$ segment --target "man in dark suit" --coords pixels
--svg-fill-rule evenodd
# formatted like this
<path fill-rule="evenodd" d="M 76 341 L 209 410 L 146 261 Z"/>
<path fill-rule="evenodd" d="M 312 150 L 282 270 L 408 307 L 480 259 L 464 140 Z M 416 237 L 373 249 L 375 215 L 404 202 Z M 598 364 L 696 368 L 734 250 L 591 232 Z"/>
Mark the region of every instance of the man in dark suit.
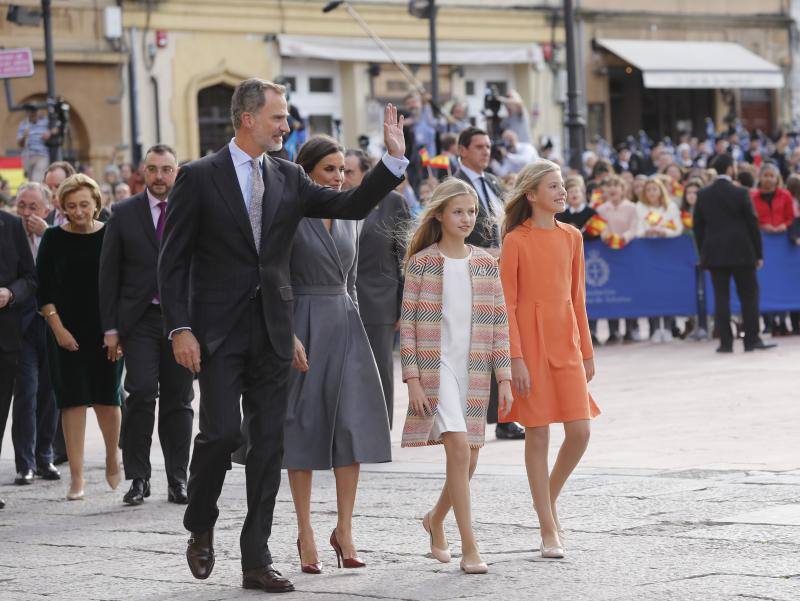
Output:
<path fill-rule="evenodd" d="M 363 219 L 376 203 L 401 182 L 405 166 L 402 120 L 390 104 L 385 110 L 384 137 L 388 152 L 358 188 L 343 193 L 315 185 L 296 164 L 265 156 L 266 152 L 280 149 L 283 135 L 288 129 L 288 109 L 283 86 L 255 78 L 240 83 L 233 93 L 231 109 L 235 138 L 221 150 L 181 168 L 170 199 L 159 261 L 158 277 L 164 321 L 178 363 L 198 374 L 201 393 L 199 435 L 195 438 L 188 489 L 189 502 L 183 524 L 191 532 L 186 557 L 195 578 L 207 578 L 214 566 L 213 529 L 219 513 L 216 505 L 230 461 L 230 454 L 241 445 L 239 402 L 241 398 L 249 442 L 246 455 L 247 512 L 240 539 L 244 587 L 284 593 L 295 588 L 273 568 L 268 544 L 275 501 L 281 478 L 283 424 L 286 412 L 288 379 L 293 350 L 291 311 L 292 292 L 289 268 L 291 241 L 302 217 Z"/>
<path fill-rule="evenodd" d="M 756 270 L 763 265 L 762 240 L 754 207 L 746 189 L 734 185 L 732 180 L 736 175 L 736 165 L 730 154 L 718 154 L 711 165 L 719 175 L 713 183 L 699 191 L 695 209 L 693 229 L 700 257 L 700 266 L 710 271 L 715 299 L 715 322 L 720 338 L 718 353 L 733 353 L 733 337 L 730 325 L 730 279 L 734 279 L 741 304 L 745 335 L 744 342 L 745 351 L 772 348 L 775 344 L 766 344 L 758 337 L 759 323 L 759 292 Z"/>
<path fill-rule="evenodd" d="M 489 166 L 491 158 L 491 139 L 485 131 L 475 127 L 468 127 L 459 134 L 458 147 L 460 166 L 453 176 L 470 184 L 476 191 L 479 201 L 479 209 L 474 229 L 465 242 L 486 249 L 496 257 L 500 255 L 500 227 L 504 209 L 501 184 L 495 176 L 485 171 Z M 489 404 L 487 410 L 487 423 L 496 425 L 495 433 L 498 439 L 524 439 L 524 428 L 513 422 L 498 424 L 498 407 L 497 384 L 492 374 Z"/>
<path fill-rule="evenodd" d="M 14 484 L 23 485 L 32 484 L 35 474 L 46 480 L 60 480 L 60 473 L 53 464 L 53 440 L 59 415 L 52 389 L 46 349 L 47 326 L 43 317 L 38 313 L 36 299 L 32 297 L 21 307 L 23 337 L 14 392 L 12 430 L 17 475 Z M 50 193 L 47 187 L 40 183 L 28 182 L 19 187 L 16 200 L 16 210 L 24 225 L 27 241 L 35 261 L 40 242 L 47 225 L 44 219 L 50 210 Z"/>
<path fill-rule="evenodd" d="M 126 479 L 132 480 L 130 488 L 123 498 L 125 505 L 141 505 L 150 494 L 150 452 L 158 397 L 158 428 L 168 482 L 168 501 L 184 505 L 188 500 L 186 487 L 193 414 L 191 403 L 193 396 L 191 372 L 175 362 L 170 342 L 163 333 L 162 313 L 157 288 L 158 252 L 166 215 L 168 195 L 174 184 L 178 169 L 176 153 L 167 145 L 152 146 L 146 153 L 143 167 L 145 191 L 118 203 L 107 225 L 101 254 L 99 287 L 101 319 L 105 336 L 103 341 L 111 357 L 119 346 L 124 350 L 126 367 L 125 388 L 128 392 L 124 425 L 121 435 Z"/>
<path fill-rule="evenodd" d="M 19 218 L 0 210 L 0 449 L 7 422 L 22 343 L 21 318 L 20 309 L 33 297 L 37 285 L 33 258 L 22 222 Z M 5 507 L 5 502 L 0 498 L 0 508 Z"/>
<path fill-rule="evenodd" d="M 411 219 L 406 201 L 399 193 L 392 191 L 381 200 L 359 227 L 358 261 L 356 282 L 359 312 L 377 365 L 382 384 L 390 427 L 393 423 L 394 360 L 393 353 L 396 332 L 399 321 L 403 287 L 402 263 L 405 255 L 405 236 Z M 348 190 L 359 186 L 371 166 L 369 160 L 363 151 L 354 149 L 346 151 L 343 189 Z"/>

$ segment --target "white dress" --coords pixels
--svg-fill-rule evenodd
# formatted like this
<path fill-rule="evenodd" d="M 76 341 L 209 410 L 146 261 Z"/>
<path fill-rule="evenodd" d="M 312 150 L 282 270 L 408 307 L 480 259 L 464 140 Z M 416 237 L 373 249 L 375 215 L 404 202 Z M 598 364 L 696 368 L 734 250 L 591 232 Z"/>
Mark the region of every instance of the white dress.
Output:
<path fill-rule="evenodd" d="M 468 369 L 468 361 L 471 333 L 472 290 L 468 256 L 462 259 L 444 258 L 442 305 L 441 356 L 439 399 L 432 437 L 437 440 L 443 432 L 466 432 L 466 409 L 469 378 Z"/>

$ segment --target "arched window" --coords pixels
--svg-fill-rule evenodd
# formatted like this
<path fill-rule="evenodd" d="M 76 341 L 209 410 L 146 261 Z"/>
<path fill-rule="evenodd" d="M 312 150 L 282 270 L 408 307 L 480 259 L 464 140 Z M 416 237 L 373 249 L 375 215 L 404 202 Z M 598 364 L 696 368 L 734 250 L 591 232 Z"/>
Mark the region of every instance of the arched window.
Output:
<path fill-rule="evenodd" d="M 200 157 L 221 149 L 234 136 L 234 132 L 230 117 L 230 106 L 234 88 L 223 84 L 218 84 L 199 90 L 198 95 L 198 115 L 200 139 Z"/>

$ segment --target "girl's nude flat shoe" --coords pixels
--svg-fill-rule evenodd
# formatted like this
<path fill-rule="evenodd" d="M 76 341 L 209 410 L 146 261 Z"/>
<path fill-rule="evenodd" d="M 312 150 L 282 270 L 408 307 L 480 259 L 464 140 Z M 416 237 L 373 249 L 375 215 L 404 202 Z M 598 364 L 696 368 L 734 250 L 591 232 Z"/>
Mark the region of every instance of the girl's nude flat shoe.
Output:
<path fill-rule="evenodd" d="M 449 546 L 445 549 L 441 549 L 434 546 L 432 534 L 429 523 L 429 513 L 426 513 L 422 521 L 423 527 L 430 537 L 430 550 L 433 557 L 442 563 L 449 563 L 451 560 L 451 552 Z"/>

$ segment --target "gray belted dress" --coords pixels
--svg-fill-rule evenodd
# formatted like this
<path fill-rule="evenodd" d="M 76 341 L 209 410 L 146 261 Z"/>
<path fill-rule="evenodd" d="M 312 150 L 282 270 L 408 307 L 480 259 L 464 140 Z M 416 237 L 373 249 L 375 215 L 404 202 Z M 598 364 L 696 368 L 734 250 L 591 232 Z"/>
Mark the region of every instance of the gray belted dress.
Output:
<path fill-rule="evenodd" d="M 359 463 L 377 463 L 391 461 L 389 422 L 378 370 L 358 311 L 356 289 L 358 242 L 358 222 L 334 220 L 329 233 L 321 219 L 304 218 L 294 238 L 291 260 L 291 273 L 294 298 L 293 320 L 295 334 L 304 345 L 310 369 L 304 373 L 292 368 L 289 382 L 288 403 L 284 431 L 284 452 L 283 467 L 289 469 L 327 469 Z"/>

